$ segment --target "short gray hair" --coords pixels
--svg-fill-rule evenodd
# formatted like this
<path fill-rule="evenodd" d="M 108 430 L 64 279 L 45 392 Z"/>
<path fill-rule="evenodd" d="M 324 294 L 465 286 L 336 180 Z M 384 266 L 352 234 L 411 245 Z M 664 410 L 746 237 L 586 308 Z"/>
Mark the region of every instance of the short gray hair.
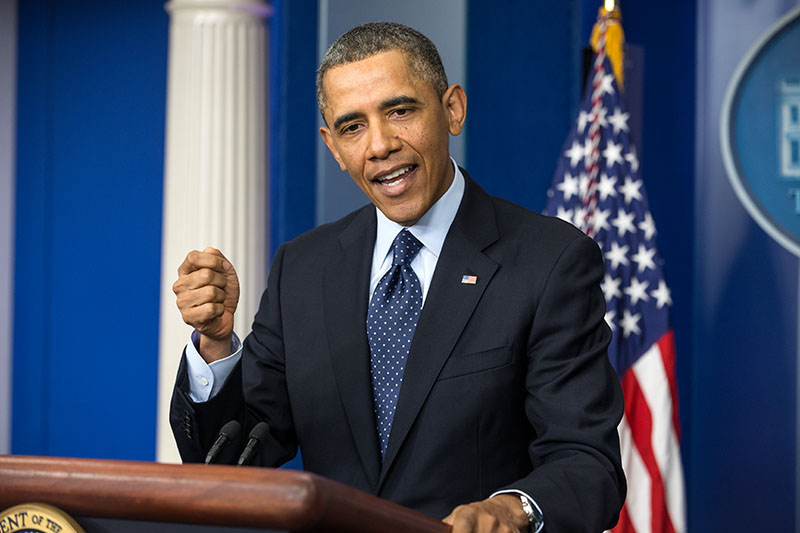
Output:
<path fill-rule="evenodd" d="M 446 73 L 435 45 L 423 34 L 412 28 L 401 24 L 389 22 L 376 22 L 359 25 L 340 36 L 327 51 L 317 71 L 316 82 L 316 94 L 318 107 L 322 115 L 326 106 L 325 97 L 322 85 L 323 77 L 329 69 L 337 66 L 362 60 L 382 52 L 397 50 L 403 52 L 408 59 L 411 69 L 422 79 L 430 83 L 440 98 L 444 95 L 448 86 Z"/>

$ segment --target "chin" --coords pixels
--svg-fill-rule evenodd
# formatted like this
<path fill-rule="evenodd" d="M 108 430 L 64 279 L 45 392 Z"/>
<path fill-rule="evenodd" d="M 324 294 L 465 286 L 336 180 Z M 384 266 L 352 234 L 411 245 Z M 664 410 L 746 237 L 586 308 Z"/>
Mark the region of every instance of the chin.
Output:
<path fill-rule="evenodd" d="M 417 222 L 421 216 L 417 216 L 413 213 L 390 211 L 384 213 L 389 219 L 401 225 L 406 226 L 410 226 Z"/>

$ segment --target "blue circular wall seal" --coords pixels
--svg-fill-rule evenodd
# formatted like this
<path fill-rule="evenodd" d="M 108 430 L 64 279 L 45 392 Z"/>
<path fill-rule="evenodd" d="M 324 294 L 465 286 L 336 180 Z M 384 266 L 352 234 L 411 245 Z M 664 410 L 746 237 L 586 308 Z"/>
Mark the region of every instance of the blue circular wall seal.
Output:
<path fill-rule="evenodd" d="M 795 255 L 800 256 L 800 6 L 776 22 L 751 48 L 739 64 L 726 91 L 722 109 L 720 134 L 722 154 L 727 174 L 738 197 L 749 213 L 770 236 Z"/>

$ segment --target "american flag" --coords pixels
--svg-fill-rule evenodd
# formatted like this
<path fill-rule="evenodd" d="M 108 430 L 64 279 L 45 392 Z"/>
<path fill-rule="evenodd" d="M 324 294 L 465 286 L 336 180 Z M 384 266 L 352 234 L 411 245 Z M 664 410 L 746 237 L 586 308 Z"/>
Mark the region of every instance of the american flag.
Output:
<path fill-rule="evenodd" d="M 605 50 L 604 20 L 599 20 L 600 33 L 592 70 L 577 120 L 566 141 L 556 171 L 545 212 L 570 222 L 595 239 L 603 252 L 606 271 L 601 287 L 607 303 L 606 320 L 613 332 L 608 356 L 620 377 L 625 399 L 625 414 L 619 426 L 623 464 L 628 482 L 628 496 L 615 532 L 628 533 L 680 533 L 686 531 L 683 473 L 679 445 L 679 430 L 674 338 L 670 320 L 671 295 L 663 277 L 662 264 L 655 243 L 656 230 L 640 175 L 639 162 L 630 137 L 629 116 Z"/>

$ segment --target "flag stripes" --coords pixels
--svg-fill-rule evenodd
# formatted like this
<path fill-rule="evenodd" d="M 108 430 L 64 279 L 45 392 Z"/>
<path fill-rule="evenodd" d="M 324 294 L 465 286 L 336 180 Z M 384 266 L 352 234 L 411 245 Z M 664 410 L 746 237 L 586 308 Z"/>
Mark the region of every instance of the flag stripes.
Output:
<path fill-rule="evenodd" d="M 674 381 L 674 366 L 669 363 L 674 360 L 674 338 L 671 330 L 655 344 L 636 362 L 623 379 L 623 388 L 626 400 L 626 416 L 636 428 L 632 439 L 640 457 L 644 457 L 647 470 L 652 479 L 653 505 L 654 511 L 658 506 L 658 512 L 653 513 L 652 531 L 685 531 L 684 511 L 683 473 L 680 459 L 678 435 L 672 422 L 675 405 L 670 387 Z M 652 416 L 652 410 L 661 414 L 656 417 Z M 628 471 L 627 465 L 623 459 L 623 467 Z M 627 531 L 618 527 L 615 531 Z M 636 527 L 637 532 L 643 531 Z"/>
<path fill-rule="evenodd" d="M 624 416 L 618 428 L 620 436 L 620 442 L 622 453 L 622 461 L 627 480 L 628 486 L 637 488 L 633 491 L 629 489 L 627 498 L 618 523 L 614 530 L 618 532 L 632 532 L 647 533 L 651 532 L 650 514 L 651 494 L 651 481 L 646 467 L 638 451 L 633 443 L 632 432 L 627 420 Z"/>

